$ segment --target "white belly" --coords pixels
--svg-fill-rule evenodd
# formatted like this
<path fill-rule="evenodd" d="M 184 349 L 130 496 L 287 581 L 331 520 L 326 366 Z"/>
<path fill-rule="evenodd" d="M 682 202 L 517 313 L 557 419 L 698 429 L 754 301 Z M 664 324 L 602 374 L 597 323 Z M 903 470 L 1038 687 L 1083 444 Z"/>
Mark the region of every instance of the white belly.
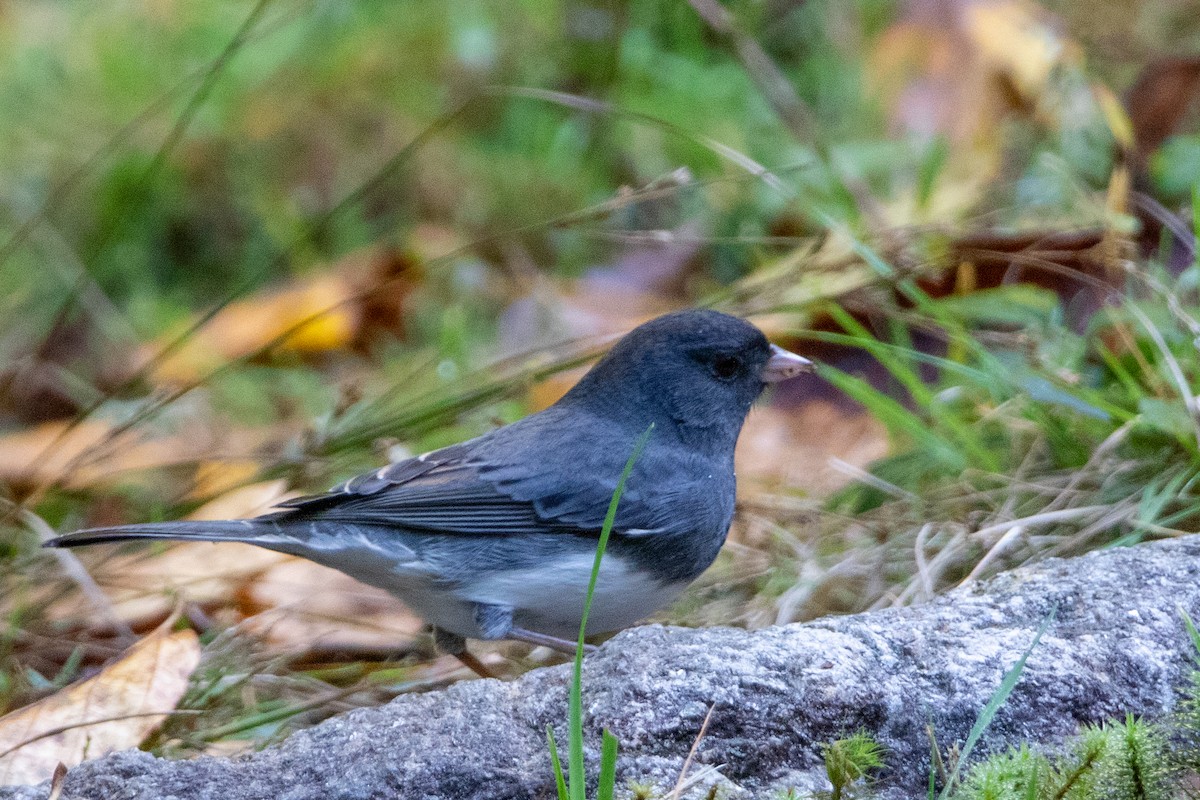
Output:
<path fill-rule="evenodd" d="M 474 604 L 481 603 L 513 608 L 515 626 L 569 640 L 577 636 L 594 555 L 582 553 L 547 562 L 538 567 L 491 573 L 456 589 L 440 584 L 412 552 L 409 561 L 398 557 L 406 554 L 393 551 L 382 553 L 371 546 L 347 547 L 344 538 L 329 548 L 307 546 L 300 554 L 394 594 L 429 624 L 468 638 L 482 638 L 474 616 Z M 628 627 L 671 603 L 688 583 L 659 581 L 635 570 L 618 556 L 608 555 L 602 562 L 589 616 L 588 633 L 603 633 Z"/>
<path fill-rule="evenodd" d="M 512 607 L 516 626 L 561 638 L 572 639 L 578 634 L 587 588 L 593 565 L 593 555 L 579 554 L 534 568 L 492 574 L 462 591 L 461 596 L 466 600 Z M 663 582 L 633 570 L 615 555 L 603 558 L 586 629 L 589 634 L 613 631 L 630 626 L 671 603 L 686 586 L 685 582 Z"/>

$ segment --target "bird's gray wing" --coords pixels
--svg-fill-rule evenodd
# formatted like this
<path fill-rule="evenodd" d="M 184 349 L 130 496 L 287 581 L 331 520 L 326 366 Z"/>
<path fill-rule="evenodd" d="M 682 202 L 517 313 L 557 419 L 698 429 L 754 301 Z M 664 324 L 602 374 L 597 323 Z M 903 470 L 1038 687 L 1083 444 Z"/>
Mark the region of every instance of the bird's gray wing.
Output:
<path fill-rule="evenodd" d="M 517 535 L 527 533 L 599 533 L 619 475 L 620 466 L 579 464 L 569 469 L 545 459 L 529 458 L 499 462 L 487 458 L 495 450 L 480 452 L 475 441 L 391 464 L 379 470 L 353 478 L 327 493 L 294 499 L 280 505 L 288 510 L 275 517 L 280 521 L 319 521 L 392 526 L 429 533 L 469 535 Z M 613 531 L 615 535 L 649 535 L 696 524 L 684 502 L 664 503 L 631 483 L 623 496 Z"/>
<path fill-rule="evenodd" d="M 495 484 L 482 475 L 479 465 L 472 463 L 469 447 L 453 446 L 426 455 L 390 464 L 380 470 L 355 477 L 326 493 L 293 499 L 279 505 L 288 511 L 272 515 L 281 522 L 324 521 L 354 524 L 391 526 L 428 533 L 471 535 L 512 535 L 536 532 L 585 532 L 587 527 L 557 521 L 539 514 L 534 503 L 516 499 L 500 491 Z"/>

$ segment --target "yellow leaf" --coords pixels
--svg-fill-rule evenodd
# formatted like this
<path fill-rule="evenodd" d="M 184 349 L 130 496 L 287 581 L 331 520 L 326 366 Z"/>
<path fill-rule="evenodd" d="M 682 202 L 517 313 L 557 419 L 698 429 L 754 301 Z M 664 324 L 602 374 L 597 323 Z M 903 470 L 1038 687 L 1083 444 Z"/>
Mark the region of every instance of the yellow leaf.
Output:
<path fill-rule="evenodd" d="M 194 381 L 228 361 L 252 356 L 264 349 L 275 348 L 310 354 L 343 348 L 351 342 L 358 328 L 359 309 L 352 301 L 357 291 L 348 279 L 338 274 L 320 276 L 307 283 L 260 295 L 230 304 L 221 310 L 202 328 L 187 335 L 187 339 L 153 369 L 152 376 L 157 382 L 177 384 Z M 169 337 L 144 355 L 149 358 L 174 342 L 175 337 Z"/>
<path fill-rule="evenodd" d="M 1092 88 L 1107 125 L 1114 138 L 1123 151 L 1132 152 L 1136 145 L 1133 124 L 1121 101 L 1108 87 L 1101 84 L 1094 84 Z"/>
<path fill-rule="evenodd" d="M 1032 101 L 1040 97 L 1053 70 L 1062 60 L 1066 51 L 1066 42 L 1048 21 L 1044 10 L 1024 0 L 978 0 L 965 4 L 963 22 L 966 34 L 983 60 L 996 71 L 1007 76 L 1026 99 Z"/>
<path fill-rule="evenodd" d="M 50 777 L 60 762 L 69 766 L 113 752 L 135 747 L 154 731 L 174 708 L 186 690 L 189 676 L 198 664 L 201 650 L 194 630 L 171 632 L 164 626 L 133 646 L 119 659 L 93 677 L 0 718 L 0 785 L 37 783 Z"/>
<path fill-rule="evenodd" d="M 1120 229 L 1124 226 L 1129 233 L 1128 225 L 1114 225 L 1115 222 L 1128 215 L 1132 186 L 1131 177 L 1127 168 L 1123 166 L 1117 166 L 1112 171 L 1106 194 L 1106 209 L 1110 221 L 1108 227 Z"/>

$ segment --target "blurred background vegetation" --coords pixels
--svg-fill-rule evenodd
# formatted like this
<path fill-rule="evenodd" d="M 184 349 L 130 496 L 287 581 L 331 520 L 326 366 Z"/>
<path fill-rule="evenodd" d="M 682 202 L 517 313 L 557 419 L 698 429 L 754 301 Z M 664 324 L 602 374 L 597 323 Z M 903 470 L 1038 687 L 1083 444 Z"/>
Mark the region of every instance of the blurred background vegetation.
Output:
<path fill-rule="evenodd" d="M 739 451 L 740 513 L 724 558 L 665 619 L 686 624 L 761 625 L 906 603 L 1030 560 L 1194 531 L 1200 523 L 1195 202 L 1200 164 L 1200 17 L 1189 0 L 1024 3 L 1017 0 L 700 0 L 680 3 L 207 1 L 28 2 L 0 3 L 0 476 L 5 502 L 0 531 L 0 710 L 21 709 L 86 675 L 179 609 L 204 646 L 198 670 L 181 684 L 182 708 L 146 745 L 171 754 L 255 746 L 341 709 L 460 678 L 460 670 L 434 654 L 418 623 L 385 597 L 314 567 L 239 548 L 153 547 L 49 555 L 36 546 L 54 530 L 184 516 L 249 516 L 289 492 L 313 491 L 382 460 L 473 436 L 551 403 L 609 336 L 670 309 L 701 303 L 749 316 L 774 338 L 823 362 L 819 378 L 792 381 L 752 414 Z M 497 646 L 488 663 L 513 673 L 552 656 Z"/>

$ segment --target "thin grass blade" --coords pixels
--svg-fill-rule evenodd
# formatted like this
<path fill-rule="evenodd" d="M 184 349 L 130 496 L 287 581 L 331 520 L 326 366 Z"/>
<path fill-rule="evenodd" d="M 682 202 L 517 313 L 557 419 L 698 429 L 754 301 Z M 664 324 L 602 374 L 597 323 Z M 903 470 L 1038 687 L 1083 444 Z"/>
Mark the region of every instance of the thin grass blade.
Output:
<path fill-rule="evenodd" d="M 547 725 L 547 737 L 552 767 L 556 783 L 557 793 L 559 800 L 569 800 L 569 795 L 566 782 L 553 733 L 552 726 Z"/>
<path fill-rule="evenodd" d="M 618 753 L 618 739 L 606 728 L 602 733 L 602 742 L 600 772 L 597 791 L 597 800 L 613 800 L 615 788 L 616 772 L 616 764 Z"/>
<path fill-rule="evenodd" d="M 1186 629 L 1196 652 L 1195 660 L 1200 661 L 1200 633 L 1189 614 L 1181 607 L 1178 608 L 1181 615 Z"/>
<path fill-rule="evenodd" d="M 568 775 L 570 796 L 571 800 L 585 800 L 585 787 L 581 688 L 586 626 L 604 551 L 611 533 L 620 499 L 624 491 L 626 483 L 654 428 L 652 423 L 635 443 L 633 450 L 624 467 L 609 505 L 601 531 L 585 599 L 573 668 L 573 674 L 569 697 L 569 752 Z"/>
<path fill-rule="evenodd" d="M 958 777 L 962 767 L 968 760 L 973 749 L 982 735 L 990 725 L 999 709 L 1006 701 L 1022 675 L 1027 660 L 1056 616 L 1058 609 L 1054 609 L 1042 623 L 1029 646 L 1014 665 L 1005 675 L 996 691 L 985 706 L 972 728 L 949 777 L 939 796 L 939 800 L 947 799 L 958 782 Z"/>

